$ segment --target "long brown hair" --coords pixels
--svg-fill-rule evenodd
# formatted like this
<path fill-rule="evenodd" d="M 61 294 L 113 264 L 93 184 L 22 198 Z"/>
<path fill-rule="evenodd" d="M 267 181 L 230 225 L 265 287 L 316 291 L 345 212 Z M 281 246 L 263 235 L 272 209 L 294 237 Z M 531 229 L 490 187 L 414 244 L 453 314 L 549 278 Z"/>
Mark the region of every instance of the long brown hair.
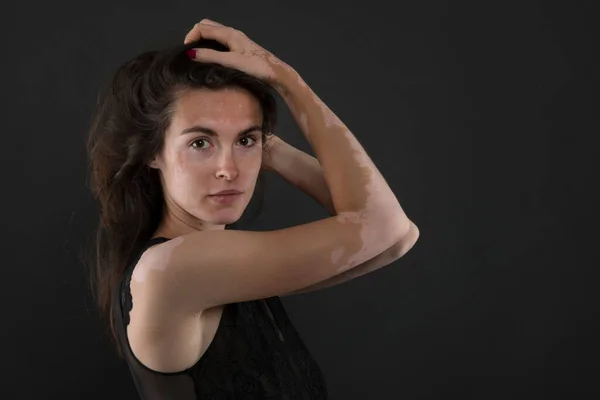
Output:
<path fill-rule="evenodd" d="M 121 278 L 137 253 L 156 231 L 163 213 L 164 203 L 163 192 L 157 170 L 146 166 L 152 157 L 163 148 L 165 133 L 171 122 L 177 97 L 186 90 L 204 88 L 216 90 L 228 87 L 243 87 L 258 99 L 263 111 L 263 146 L 276 125 L 276 103 L 273 90 L 269 85 L 243 72 L 215 64 L 206 64 L 191 60 L 184 54 L 187 49 L 202 47 L 223 51 L 229 50 L 215 41 L 203 40 L 159 51 L 147 51 L 122 64 L 115 72 L 108 86 L 100 92 L 87 138 L 86 148 L 89 165 L 88 186 L 99 205 L 99 219 L 95 234 L 85 246 L 84 255 L 90 278 L 91 291 L 102 317 L 109 325 L 118 355 L 123 356 L 112 316 L 114 295 Z M 257 192 L 261 206 L 264 183 L 262 173 L 258 177 Z"/>

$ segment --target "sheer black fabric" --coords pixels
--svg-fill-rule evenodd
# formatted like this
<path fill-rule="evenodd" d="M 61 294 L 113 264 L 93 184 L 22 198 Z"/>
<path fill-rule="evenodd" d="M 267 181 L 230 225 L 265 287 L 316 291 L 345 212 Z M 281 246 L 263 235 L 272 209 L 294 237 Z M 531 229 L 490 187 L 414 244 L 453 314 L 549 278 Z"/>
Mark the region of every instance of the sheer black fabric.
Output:
<path fill-rule="evenodd" d="M 133 268 L 145 250 L 154 245 L 170 239 L 159 237 L 150 240 L 127 270 L 115 295 L 116 305 L 114 314 L 119 340 L 124 350 L 126 359 L 141 400 L 250 399 L 327 399 L 326 384 L 321 370 L 310 354 L 288 317 L 279 297 L 229 304 L 225 306 L 220 323 L 214 338 L 205 353 L 195 365 L 184 371 L 173 373 L 164 373 L 151 370 L 139 362 L 131 351 L 126 333 L 132 303 L 129 287 Z"/>

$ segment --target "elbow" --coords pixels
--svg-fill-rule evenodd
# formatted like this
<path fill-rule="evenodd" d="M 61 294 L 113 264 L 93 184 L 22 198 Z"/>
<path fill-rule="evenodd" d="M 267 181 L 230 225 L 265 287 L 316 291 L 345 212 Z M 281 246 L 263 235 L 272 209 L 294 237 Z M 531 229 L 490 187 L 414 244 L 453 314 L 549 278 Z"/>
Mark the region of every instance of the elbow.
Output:
<path fill-rule="evenodd" d="M 398 259 L 405 255 L 416 243 L 419 237 L 419 229 L 413 222 L 409 220 L 409 225 L 404 234 L 393 246 L 391 250 L 393 255 L 394 259 Z"/>
<path fill-rule="evenodd" d="M 397 218 L 389 219 L 387 224 L 388 228 L 389 236 L 393 239 L 394 243 L 402 241 L 406 239 L 409 235 L 415 235 L 415 230 L 418 237 L 418 230 L 415 224 L 405 216 L 401 218 Z"/>

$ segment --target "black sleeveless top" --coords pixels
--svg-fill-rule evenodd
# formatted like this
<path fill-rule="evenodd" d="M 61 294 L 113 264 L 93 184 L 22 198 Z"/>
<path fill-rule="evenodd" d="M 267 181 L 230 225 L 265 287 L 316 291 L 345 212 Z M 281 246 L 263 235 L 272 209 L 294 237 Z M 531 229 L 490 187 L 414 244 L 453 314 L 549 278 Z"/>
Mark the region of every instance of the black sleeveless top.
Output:
<path fill-rule="evenodd" d="M 149 240 L 126 271 L 115 293 L 114 317 L 119 341 L 124 351 L 125 358 L 139 394 L 142 400 L 251 399 L 327 399 L 326 384 L 320 368 L 312 357 L 289 319 L 279 298 L 275 297 L 225 305 L 220 323 L 213 340 L 198 362 L 190 368 L 180 372 L 165 373 L 152 370 L 145 366 L 133 355 L 127 339 L 126 329 L 132 304 L 129 286 L 133 269 L 143 253 L 150 247 L 171 239 L 159 237 Z"/>

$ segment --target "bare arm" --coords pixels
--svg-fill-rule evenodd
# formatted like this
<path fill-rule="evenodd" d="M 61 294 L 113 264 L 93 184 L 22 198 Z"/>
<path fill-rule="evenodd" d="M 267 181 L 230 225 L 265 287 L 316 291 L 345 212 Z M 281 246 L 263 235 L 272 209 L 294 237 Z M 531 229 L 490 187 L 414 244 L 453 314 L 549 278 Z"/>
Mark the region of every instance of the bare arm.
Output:
<path fill-rule="evenodd" d="M 404 256 L 414 245 L 417 241 L 419 236 L 419 231 L 416 225 L 411 222 L 411 226 L 408 232 L 402 239 L 380 254 L 369 260 L 364 262 L 352 269 L 307 287 L 287 293 L 281 297 L 292 295 L 311 292 L 335 286 L 377 270 L 388 265 Z"/>
<path fill-rule="evenodd" d="M 278 84 L 278 91 L 286 102 L 294 118 L 314 151 L 320 164 L 336 215 L 339 215 L 352 210 L 368 210 L 372 213 L 376 209 L 389 211 L 403 236 L 409 230 L 409 221 L 398 201 L 383 177 L 357 139 L 348 128 L 296 73 L 291 67 L 283 76 L 282 82 Z M 348 188 L 362 186 L 361 192 L 354 192 L 353 196 L 342 195 Z M 328 156 L 323 157 L 323 150 L 329 149 Z"/>
<path fill-rule="evenodd" d="M 273 134 L 269 139 L 268 150 L 263 159 L 263 164 L 265 169 L 276 173 L 289 183 L 299 189 L 322 205 L 331 216 L 336 215 L 336 211 L 331 196 L 324 174 L 318 159 L 294 147 L 277 136 Z"/>
<path fill-rule="evenodd" d="M 330 214 L 334 215 L 335 211 L 327 185 L 320 164 L 316 158 L 294 147 L 277 136 L 273 135 L 270 139 L 268 156 L 264 159 L 266 169 L 275 172 L 291 184 L 298 188 L 321 204 Z M 380 254 L 352 269 L 310 286 L 285 294 L 290 295 L 311 292 L 337 285 L 379 269 L 399 259 L 413 247 L 419 236 L 419 231 L 416 225 L 411 221 L 409 231 L 397 242 Z"/>

